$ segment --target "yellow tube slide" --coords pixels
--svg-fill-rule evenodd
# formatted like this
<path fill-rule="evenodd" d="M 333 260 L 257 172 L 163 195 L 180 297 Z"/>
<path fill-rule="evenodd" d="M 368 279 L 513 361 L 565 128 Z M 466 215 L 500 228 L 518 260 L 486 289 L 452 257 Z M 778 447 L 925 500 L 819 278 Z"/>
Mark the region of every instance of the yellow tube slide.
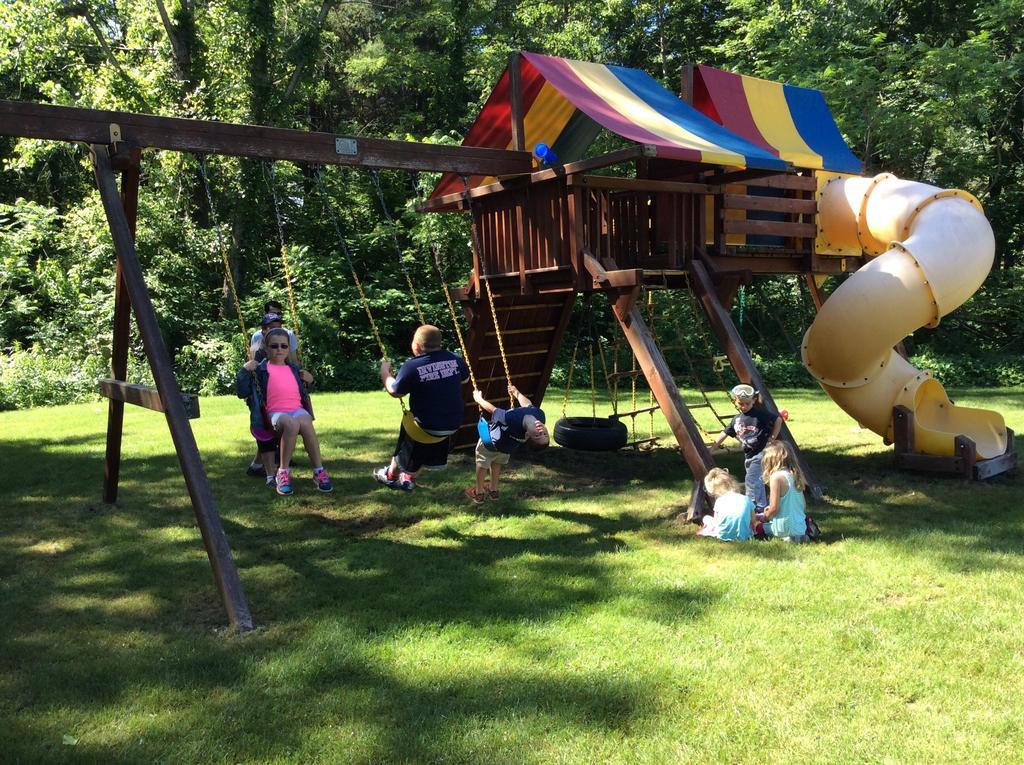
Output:
<path fill-rule="evenodd" d="M 1000 456 L 1006 449 L 1006 426 L 1000 413 L 952 405 L 941 384 L 897 354 L 892 347 L 917 328 L 937 326 L 941 317 L 956 309 L 981 286 L 993 263 L 995 238 L 978 202 L 964 191 L 949 191 L 883 174 L 874 178 L 836 177 L 826 183 L 819 194 L 819 234 L 833 249 L 862 251 L 878 256 L 854 274 L 829 297 L 803 339 L 802 354 L 805 366 L 837 404 L 864 426 L 891 442 L 893 438 L 892 408 L 900 404 L 915 412 L 915 443 L 917 451 L 937 455 L 954 455 L 954 437 L 965 434 L 976 442 L 979 459 Z"/>

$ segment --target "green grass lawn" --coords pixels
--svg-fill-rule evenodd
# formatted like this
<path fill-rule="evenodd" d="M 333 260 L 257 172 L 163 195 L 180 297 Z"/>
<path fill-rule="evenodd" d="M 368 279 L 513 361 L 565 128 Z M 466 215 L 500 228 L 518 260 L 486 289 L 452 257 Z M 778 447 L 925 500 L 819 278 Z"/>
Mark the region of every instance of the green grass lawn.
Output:
<path fill-rule="evenodd" d="M 318 428 L 337 491 L 321 496 L 300 467 L 294 497 L 280 498 L 243 472 L 252 451 L 245 406 L 233 398 L 202 400 L 203 416 L 193 424 L 258 630 L 242 637 L 229 633 L 162 416 L 128 406 L 120 503 L 110 508 L 101 503 L 106 406 L 100 403 L 0 414 L 4 465 L 0 531 L 0 762 L 342 762 L 371 763 L 1018 762 L 1024 747 L 1020 708 L 1024 698 L 1024 511 L 1020 477 L 1003 476 L 981 485 L 894 472 L 890 451 L 815 391 L 776 392 L 829 500 L 813 508 L 826 542 L 804 548 L 776 543 L 723 544 L 693 536 L 695 528 L 677 521 L 693 484 L 674 450 L 594 456 L 553 448 L 534 461 L 515 460 L 501 499 L 474 507 L 461 495 L 473 468 L 464 454 L 409 495 L 375 485 L 370 472 L 390 454 L 399 408 L 382 394 L 318 395 Z M 959 391 L 958 402 L 998 409 L 1024 434 L 1024 391 Z M 736 471 L 742 460 L 734 450 L 721 460 Z M 587 413 L 581 396 L 571 413 Z"/>

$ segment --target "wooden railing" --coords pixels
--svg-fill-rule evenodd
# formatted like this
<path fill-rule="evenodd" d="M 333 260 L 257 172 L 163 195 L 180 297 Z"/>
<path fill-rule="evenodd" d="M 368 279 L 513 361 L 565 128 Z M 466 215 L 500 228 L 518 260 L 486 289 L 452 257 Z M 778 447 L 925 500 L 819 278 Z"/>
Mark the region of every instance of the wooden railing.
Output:
<path fill-rule="evenodd" d="M 592 278 L 582 262 L 583 255 L 591 255 L 607 269 L 688 270 L 698 249 L 707 246 L 716 254 L 772 248 L 795 254 L 812 252 L 816 231 L 813 177 L 777 176 L 748 181 L 741 185 L 719 185 L 578 174 L 503 191 L 475 201 L 474 212 L 481 249 L 477 263 L 477 278 L 485 278 L 502 291 L 541 292 L 592 288 Z"/>
<path fill-rule="evenodd" d="M 711 242 L 717 254 L 724 255 L 740 250 L 777 250 L 797 254 L 811 254 L 817 230 L 815 219 L 817 205 L 815 199 L 816 179 L 806 176 L 780 175 L 749 181 L 744 184 L 723 186 L 715 199 L 714 234 Z"/>

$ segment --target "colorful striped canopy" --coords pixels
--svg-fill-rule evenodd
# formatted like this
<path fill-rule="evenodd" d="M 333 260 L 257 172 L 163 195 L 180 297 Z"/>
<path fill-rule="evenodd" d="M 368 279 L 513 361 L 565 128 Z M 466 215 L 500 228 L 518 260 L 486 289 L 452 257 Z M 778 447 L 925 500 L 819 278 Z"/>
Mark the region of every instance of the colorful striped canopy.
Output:
<path fill-rule="evenodd" d="M 790 162 L 797 167 L 858 174 L 862 173 L 862 165 L 846 144 L 822 95 L 819 91 L 732 73 L 699 64 L 694 70 L 693 104 L 696 108 L 722 126 L 772 154 Z"/>
<path fill-rule="evenodd" d="M 669 92 L 645 72 L 630 68 L 589 63 L 523 52 L 520 61 L 525 146 L 532 148 L 539 143 L 548 143 L 563 163 L 579 159 L 602 127 L 630 140 L 655 146 L 659 157 L 703 163 L 781 171 L 788 165 L 776 152 L 754 144 L 713 121 Z M 463 145 L 496 148 L 512 148 L 510 82 L 506 69 L 465 139 Z M 443 175 L 431 196 L 436 197 L 463 190 L 462 180 L 452 174 Z M 476 176 L 467 180 L 472 188 L 494 179 Z"/>

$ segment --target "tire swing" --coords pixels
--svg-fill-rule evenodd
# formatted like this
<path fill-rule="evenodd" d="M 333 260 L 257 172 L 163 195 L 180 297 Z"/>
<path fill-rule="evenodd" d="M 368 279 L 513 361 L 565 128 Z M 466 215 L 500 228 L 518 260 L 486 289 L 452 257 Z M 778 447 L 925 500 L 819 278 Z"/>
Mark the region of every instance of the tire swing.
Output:
<path fill-rule="evenodd" d="M 624 447 L 628 441 L 628 431 L 626 425 L 614 416 L 598 417 L 596 411 L 596 399 L 593 325 L 591 303 L 587 295 L 587 319 L 589 335 L 589 356 L 591 399 L 591 417 L 582 416 L 568 417 L 566 411 L 580 341 L 577 339 L 571 358 L 562 408 L 562 417 L 556 422 L 552 434 L 554 441 L 563 447 L 576 450 L 600 452 L 607 451 L 616 451 Z"/>

